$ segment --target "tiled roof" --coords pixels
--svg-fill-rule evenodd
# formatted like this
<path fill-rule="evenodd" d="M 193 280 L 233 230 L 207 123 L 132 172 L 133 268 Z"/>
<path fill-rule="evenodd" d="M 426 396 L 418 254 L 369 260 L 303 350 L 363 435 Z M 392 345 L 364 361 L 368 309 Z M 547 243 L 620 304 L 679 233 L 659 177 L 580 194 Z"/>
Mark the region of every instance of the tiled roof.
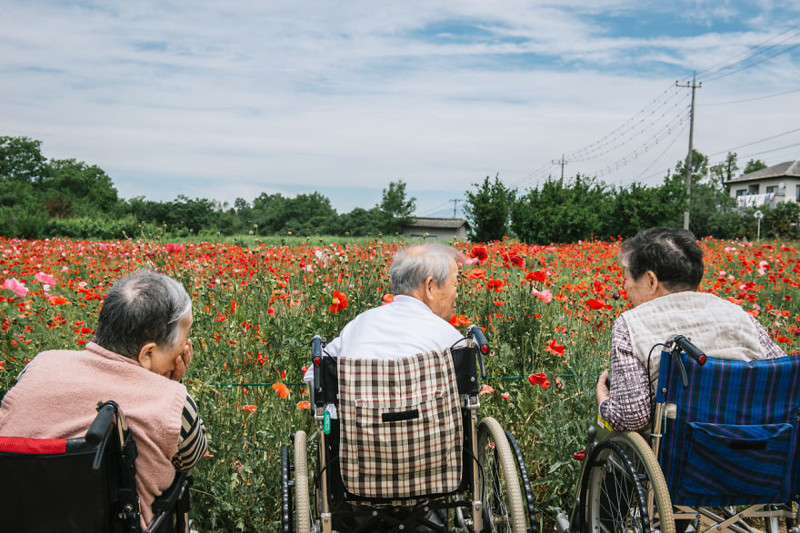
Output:
<path fill-rule="evenodd" d="M 763 180 L 761 179 L 784 177 L 795 177 L 800 178 L 800 160 L 796 160 L 782 163 L 737 177 L 731 180 L 724 182 L 727 184 L 750 181 Z"/>
<path fill-rule="evenodd" d="M 465 225 L 468 225 L 466 220 L 459 218 L 449 218 L 427 217 L 414 217 L 407 227 L 423 227 L 432 228 L 453 229 L 457 229 Z"/>

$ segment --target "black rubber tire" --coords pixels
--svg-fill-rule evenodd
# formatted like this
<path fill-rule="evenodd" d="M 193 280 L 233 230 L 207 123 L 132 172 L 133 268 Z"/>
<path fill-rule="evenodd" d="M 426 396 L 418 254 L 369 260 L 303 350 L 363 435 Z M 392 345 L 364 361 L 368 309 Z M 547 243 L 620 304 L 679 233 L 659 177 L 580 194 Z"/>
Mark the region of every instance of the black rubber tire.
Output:
<path fill-rule="evenodd" d="M 495 419 L 488 417 L 480 422 L 478 429 L 478 466 L 482 472 L 477 493 L 483 503 L 484 531 L 511 533 L 526 533 L 526 527 L 524 507 L 517 470 L 516 462 L 503 429 Z"/>

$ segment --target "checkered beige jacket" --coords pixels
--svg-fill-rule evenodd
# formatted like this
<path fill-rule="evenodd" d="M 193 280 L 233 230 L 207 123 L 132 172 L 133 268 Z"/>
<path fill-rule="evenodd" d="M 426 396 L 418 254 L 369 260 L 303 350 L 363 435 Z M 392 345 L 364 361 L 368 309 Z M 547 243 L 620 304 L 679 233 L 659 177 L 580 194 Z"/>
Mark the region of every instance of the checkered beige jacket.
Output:
<path fill-rule="evenodd" d="M 359 497 L 381 499 L 410 498 L 454 492 L 458 488 L 462 475 L 462 421 L 455 374 L 450 349 L 391 360 L 339 357 L 338 362 L 340 434 L 340 466 L 345 489 Z"/>

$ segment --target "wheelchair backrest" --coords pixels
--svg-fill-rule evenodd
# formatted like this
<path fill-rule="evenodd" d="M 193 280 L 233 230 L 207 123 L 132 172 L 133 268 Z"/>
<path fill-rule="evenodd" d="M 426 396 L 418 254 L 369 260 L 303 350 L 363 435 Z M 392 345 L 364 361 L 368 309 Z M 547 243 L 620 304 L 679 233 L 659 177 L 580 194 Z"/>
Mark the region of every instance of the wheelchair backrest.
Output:
<path fill-rule="evenodd" d="M 102 428 L 94 424 L 86 437 L 73 439 L 35 439 L 12 437 L 0 437 L 0 509 L 0 530 L 20 532 L 114 532 L 131 531 L 130 526 L 139 527 L 138 508 L 134 509 L 128 520 L 122 521 L 117 518 L 122 510 L 123 502 L 119 499 L 120 489 L 128 489 L 132 497 L 136 495 L 133 476 L 120 475 L 122 457 L 115 417 L 115 406 L 112 414 L 102 410 L 95 421 L 101 419 Z"/>
<path fill-rule="evenodd" d="M 455 370 L 450 349 L 395 359 L 372 359 L 340 357 L 338 363 L 338 382 L 340 429 L 340 465 L 343 482 L 347 491 L 362 498 L 394 499 L 447 494 L 457 490 L 462 479 L 463 433 L 461 407 Z"/>
<path fill-rule="evenodd" d="M 701 506 L 744 505 L 763 503 L 778 503 L 796 499 L 800 493 L 800 355 L 746 362 L 708 358 L 703 366 L 682 352 L 679 357 L 686 371 L 688 386 L 684 387 L 678 360 L 665 351 L 662 355 L 656 398 L 657 403 L 676 406 L 664 409 L 659 458 L 672 501 L 676 505 Z"/>

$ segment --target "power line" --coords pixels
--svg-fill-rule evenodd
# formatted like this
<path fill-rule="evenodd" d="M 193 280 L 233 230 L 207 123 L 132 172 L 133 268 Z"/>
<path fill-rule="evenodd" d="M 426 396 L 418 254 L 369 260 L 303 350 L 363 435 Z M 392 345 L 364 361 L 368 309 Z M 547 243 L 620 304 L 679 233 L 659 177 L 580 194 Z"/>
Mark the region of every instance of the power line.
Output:
<path fill-rule="evenodd" d="M 736 104 L 765 99 L 772 98 L 789 94 L 797 92 L 800 92 L 800 88 L 779 93 L 734 101 L 722 102 L 716 102 L 703 104 L 699 104 L 698 107 L 703 107 L 723 105 Z"/>
<path fill-rule="evenodd" d="M 794 36 L 790 35 L 777 43 L 768 46 L 764 46 L 772 41 L 786 34 L 791 32 L 800 27 L 800 22 L 791 27 L 759 44 L 754 48 L 741 53 L 731 58 L 722 61 L 708 68 L 697 73 L 698 76 L 715 74 L 732 67 L 768 50 L 773 48 L 782 42 Z M 720 67 L 726 63 L 730 64 Z"/>
<path fill-rule="evenodd" d="M 728 153 L 749 146 L 777 138 L 793 133 L 800 131 L 800 127 L 795 129 L 791 130 L 772 136 L 762 139 L 754 141 L 741 145 L 719 152 L 710 155 L 709 157 L 719 155 L 723 153 Z"/>
<path fill-rule="evenodd" d="M 747 69 L 755 66 L 790 51 L 795 48 L 800 47 L 800 42 L 782 51 L 771 56 L 762 59 L 754 63 L 743 66 L 741 68 L 713 77 L 707 78 L 706 81 L 714 81 L 719 79 Z"/>

